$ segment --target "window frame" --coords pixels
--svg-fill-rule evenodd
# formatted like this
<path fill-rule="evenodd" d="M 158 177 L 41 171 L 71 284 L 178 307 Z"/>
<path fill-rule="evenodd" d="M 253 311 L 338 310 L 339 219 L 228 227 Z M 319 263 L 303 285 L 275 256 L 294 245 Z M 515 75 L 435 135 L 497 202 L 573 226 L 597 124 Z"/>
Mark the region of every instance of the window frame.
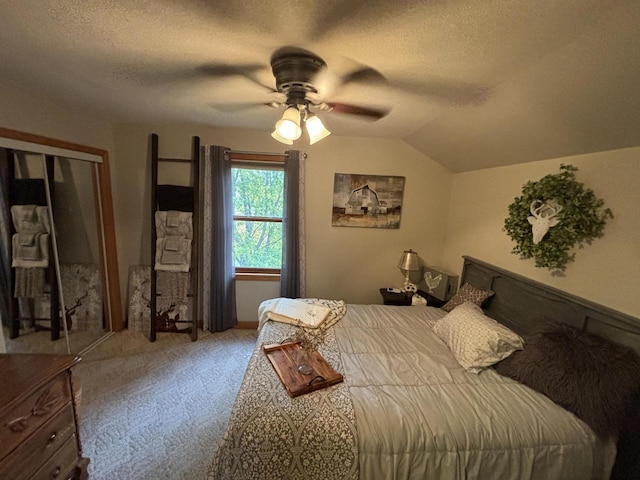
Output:
<path fill-rule="evenodd" d="M 263 154 L 236 152 L 230 152 L 230 158 L 233 168 L 248 168 L 261 169 L 260 165 L 266 166 L 264 169 L 280 170 L 284 171 L 285 154 Z M 262 281 L 279 281 L 281 276 L 281 268 L 236 267 L 235 268 L 235 280 Z M 261 221 L 268 222 L 283 223 L 283 217 L 259 217 L 234 215 L 233 221 Z"/>

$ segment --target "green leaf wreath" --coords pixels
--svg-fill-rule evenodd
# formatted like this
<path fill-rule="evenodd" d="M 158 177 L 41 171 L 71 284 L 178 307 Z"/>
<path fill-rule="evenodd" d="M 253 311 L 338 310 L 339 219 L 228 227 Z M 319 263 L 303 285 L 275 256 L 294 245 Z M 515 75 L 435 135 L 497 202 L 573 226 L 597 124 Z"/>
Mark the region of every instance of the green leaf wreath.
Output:
<path fill-rule="evenodd" d="M 577 245 L 581 248 L 586 244 L 591 244 L 592 240 L 602 236 L 607 218 L 613 218 L 612 210 L 603 207 L 605 202 L 595 196 L 594 192 L 575 180 L 576 167 L 569 165 L 560 165 L 561 173 L 547 175 L 536 182 L 529 181 L 523 187 L 521 196 L 515 198 L 513 203 L 508 206 L 509 216 L 505 219 L 504 230 L 516 244 L 512 251 L 523 259 L 535 258 L 535 267 L 545 267 L 552 271 L 563 272 L 568 262 L 573 261 L 575 253 L 569 254 L 570 249 Z M 528 220 L 535 200 L 545 202 L 558 204 L 561 208 L 557 216 L 559 223 L 548 231 L 539 243 L 535 244 L 533 240 L 532 227 Z"/>

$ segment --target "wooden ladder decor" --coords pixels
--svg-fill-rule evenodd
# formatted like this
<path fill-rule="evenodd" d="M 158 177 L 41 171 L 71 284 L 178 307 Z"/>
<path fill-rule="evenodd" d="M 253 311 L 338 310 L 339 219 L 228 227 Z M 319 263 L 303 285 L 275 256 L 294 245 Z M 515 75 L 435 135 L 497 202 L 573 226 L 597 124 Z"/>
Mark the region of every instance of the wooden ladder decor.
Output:
<path fill-rule="evenodd" d="M 198 290 L 197 286 L 198 274 L 198 245 L 199 219 L 198 202 L 200 155 L 200 138 L 196 136 L 192 137 L 191 159 L 173 158 L 160 158 L 158 154 L 158 134 L 151 134 L 151 141 L 151 216 L 151 256 L 150 279 L 151 285 L 150 308 L 150 338 L 152 342 L 156 340 L 158 329 L 158 321 L 160 320 L 169 325 L 190 324 L 190 329 L 183 330 L 190 333 L 192 341 L 197 340 L 197 332 Z M 158 319 L 157 299 L 162 295 L 158 292 L 157 273 L 155 269 L 158 237 L 156 228 L 155 215 L 159 209 L 158 186 L 158 167 L 161 162 L 174 163 L 183 163 L 191 167 L 191 186 L 193 199 L 189 209 L 192 213 L 192 228 L 191 259 L 189 273 L 189 293 L 187 297 L 192 300 L 191 311 L 192 318 L 172 320 L 163 312 L 164 318 Z"/>

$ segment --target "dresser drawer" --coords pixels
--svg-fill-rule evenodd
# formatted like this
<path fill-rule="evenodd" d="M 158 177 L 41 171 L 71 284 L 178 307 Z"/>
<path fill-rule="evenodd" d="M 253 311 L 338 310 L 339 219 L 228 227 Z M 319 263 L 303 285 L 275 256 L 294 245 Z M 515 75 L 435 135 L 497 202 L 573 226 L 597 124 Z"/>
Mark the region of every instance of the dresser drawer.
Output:
<path fill-rule="evenodd" d="M 74 471 L 79 459 L 77 449 L 77 441 L 74 433 L 60 448 L 31 478 L 31 480 L 65 480 L 74 477 L 70 474 Z"/>
<path fill-rule="evenodd" d="M 53 417 L 15 449 L 11 454 L 0 463 L 0 478 L 14 479 L 16 480 L 28 478 L 56 452 L 64 442 L 75 433 L 75 424 L 73 406 L 69 403 Z"/>
<path fill-rule="evenodd" d="M 58 412 L 62 407 L 71 401 L 71 394 L 67 371 L 59 374 L 48 383 L 31 394 L 22 402 L 9 412 L 5 412 L 0 421 L 0 437 L 2 441 L 0 445 L 0 459 L 2 459 Z"/>

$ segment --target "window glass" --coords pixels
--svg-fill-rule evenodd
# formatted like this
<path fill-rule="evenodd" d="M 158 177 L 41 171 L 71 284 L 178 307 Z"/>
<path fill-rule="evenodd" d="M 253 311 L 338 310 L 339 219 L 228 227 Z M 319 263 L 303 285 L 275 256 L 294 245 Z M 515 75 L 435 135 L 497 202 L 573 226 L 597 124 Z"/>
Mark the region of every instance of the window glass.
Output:
<path fill-rule="evenodd" d="M 280 269 L 282 258 L 282 223 L 253 221 L 242 221 L 236 220 L 234 223 L 234 264 L 236 267 L 255 268 L 273 268 Z"/>
<path fill-rule="evenodd" d="M 247 167 L 232 167 L 232 177 L 234 212 L 234 237 L 233 242 L 234 266 L 238 268 L 273 269 L 280 269 L 282 258 L 282 225 L 283 207 L 284 173 L 282 169 Z"/>

